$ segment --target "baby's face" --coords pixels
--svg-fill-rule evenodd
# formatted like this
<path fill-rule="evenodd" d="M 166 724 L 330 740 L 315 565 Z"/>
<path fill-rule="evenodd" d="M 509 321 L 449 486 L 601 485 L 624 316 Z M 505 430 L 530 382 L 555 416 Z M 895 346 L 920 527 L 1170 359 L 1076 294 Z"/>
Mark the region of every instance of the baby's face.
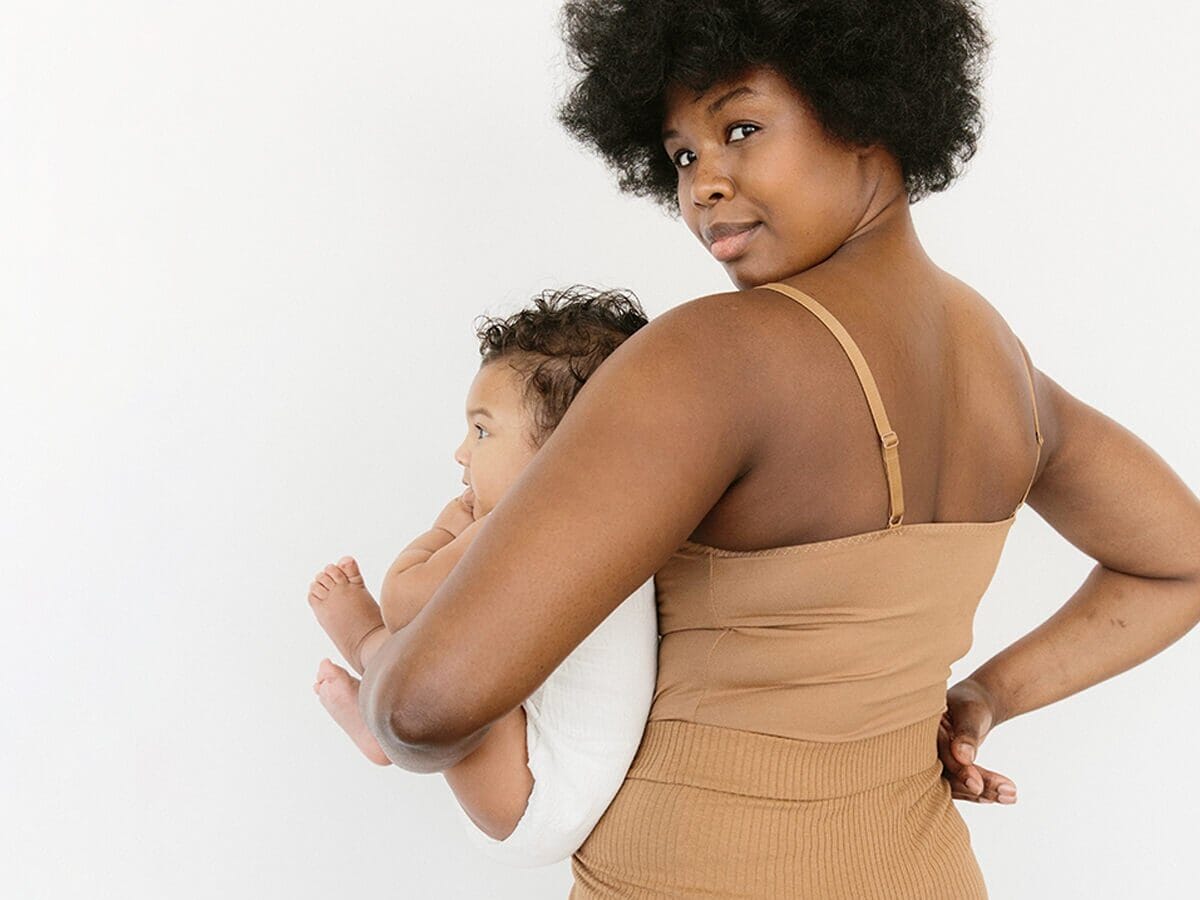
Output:
<path fill-rule="evenodd" d="M 467 434 L 454 453 L 454 460 L 464 467 L 463 483 L 471 487 L 475 497 L 474 516 L 477 520 L 492 510 L 536 452 L 527 439 L 528 420 L 520 399 L 521 377 L 511 369 L 505 360 L 482 365 L 472 383 L 466 399 Z"/>

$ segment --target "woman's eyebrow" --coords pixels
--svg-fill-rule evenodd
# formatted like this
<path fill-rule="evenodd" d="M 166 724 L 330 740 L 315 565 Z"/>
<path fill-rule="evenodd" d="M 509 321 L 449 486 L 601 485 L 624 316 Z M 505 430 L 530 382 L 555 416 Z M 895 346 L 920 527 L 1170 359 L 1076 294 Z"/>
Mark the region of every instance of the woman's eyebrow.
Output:
<path fill-rule="evenodd" d="M 484 407 L 475 407 L 467 411 L 467 416 L 469 417 L 477 415 L 481 415 L 490 418 L 494 418 L 488 409 Z"/>
<path fill-rule="evenodd" d="M 746 94 L 753 95 L 757 95 L 756 91 L 746 85 L 742 85 L 728 92 L 720 98 L 710 104 L 707 111 L 711 115 L 716 113 L 730 100 Z"/>
<path fill-rule="evenodd" d="M 745 95 L 757 95 L 757 92 L 747 85 L 742 85 L 726 93 L 711 103 L 707 108 L 707 112 L 710 116 L 716 114 L 729 101 L 737 97 Z M 677 132 L 671 128 L 662 132 L 661 138 L 665 141 L 670 138 L 677 136 Z"/>

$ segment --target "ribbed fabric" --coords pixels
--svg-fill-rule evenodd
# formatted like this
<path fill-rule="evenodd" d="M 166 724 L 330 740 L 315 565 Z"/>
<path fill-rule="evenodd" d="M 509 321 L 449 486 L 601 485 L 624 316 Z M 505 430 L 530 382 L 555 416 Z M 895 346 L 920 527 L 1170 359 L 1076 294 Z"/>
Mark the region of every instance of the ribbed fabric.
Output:
<path fill-rule="evenodd" d="M 867 790 L 924 771 L 933 761 L 939 715 L 881 735 L 857 741 L 837 743 L 787 739 L 782 737 L 678 721 L 649 722 L 653 737 L 643 741 L 627 775 L 654 781 L 670 781 L 746 795 L 791 800 L 813 800 L 832 799 Z"/>
<path fill-rule="evenodd" d="M 591 834 L 572 857 L 573 886 L 569 900 L 609 898 L 792 898 L 802 900 L 979 900 L 988 896 L 965 823 L 954 806 L 935 748 L 939 714 L 884 734 L 848 742 L 808 741 L 681 721 L 651 721 L 624 784 Z"/>

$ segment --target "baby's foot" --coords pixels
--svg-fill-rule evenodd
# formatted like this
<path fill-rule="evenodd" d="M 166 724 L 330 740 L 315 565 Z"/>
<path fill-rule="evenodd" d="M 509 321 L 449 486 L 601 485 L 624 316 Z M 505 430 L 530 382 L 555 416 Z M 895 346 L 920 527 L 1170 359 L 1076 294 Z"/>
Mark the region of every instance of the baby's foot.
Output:
<path fill-rule="evenodd" d="M 344 659 L 358 672 L 363 672 L 359 651 L 364 638 L 375 630 L 385 627 L 379 606 L 367 590 L 354 558 L 346 556 L 340 559 L 337 564 L 328 565 L 316 575 L 311 585 L 308 600 L 321 626 L 331 638 Z"/>
<path fill-rule="evenodd" d="M 390 761 L 362 719 L 358 704 L 359 680 L 327 658 L 320 663 L 314 688 L 324 706 L 333 718 L 353 740 L 368 759 L 379 765 L 391 765 Z"/>

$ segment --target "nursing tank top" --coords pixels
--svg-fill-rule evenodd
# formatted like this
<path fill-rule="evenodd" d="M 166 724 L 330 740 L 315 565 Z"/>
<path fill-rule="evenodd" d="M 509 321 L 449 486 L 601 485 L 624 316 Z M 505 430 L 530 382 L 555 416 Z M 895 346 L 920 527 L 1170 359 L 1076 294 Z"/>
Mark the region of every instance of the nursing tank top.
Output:
<path fill-rule="evenodd" d="M 660 635 L 658 675 L 649 720 L 679 720 L 808 740 L 850 741 L 885 733 L 945 711 L 950 665 L 970 650 L 974 613 L 995 572 L 1008 533 L 1031 488 L 1034 475 L 1010 517 L 992 522 L 937 522 L 905 524 L 898 435 L 891 427 L 876 384 L 858 347 L 839 321 L 817 301 L 786 283 L 760 285 L 787 295 L 819 318 L 837 338 L 854 367 L 874 420 L 889 491 L 890 514 L 885 528 L 828 540 L 749 551 L 726 550 L 686 540 L 655 575 Z M 1033 416 L 1039 461 L 1043 441 L 1034 397 Z M 1020 344 L 1032 396 L 1034 388 L 1027 350 Z"/>

